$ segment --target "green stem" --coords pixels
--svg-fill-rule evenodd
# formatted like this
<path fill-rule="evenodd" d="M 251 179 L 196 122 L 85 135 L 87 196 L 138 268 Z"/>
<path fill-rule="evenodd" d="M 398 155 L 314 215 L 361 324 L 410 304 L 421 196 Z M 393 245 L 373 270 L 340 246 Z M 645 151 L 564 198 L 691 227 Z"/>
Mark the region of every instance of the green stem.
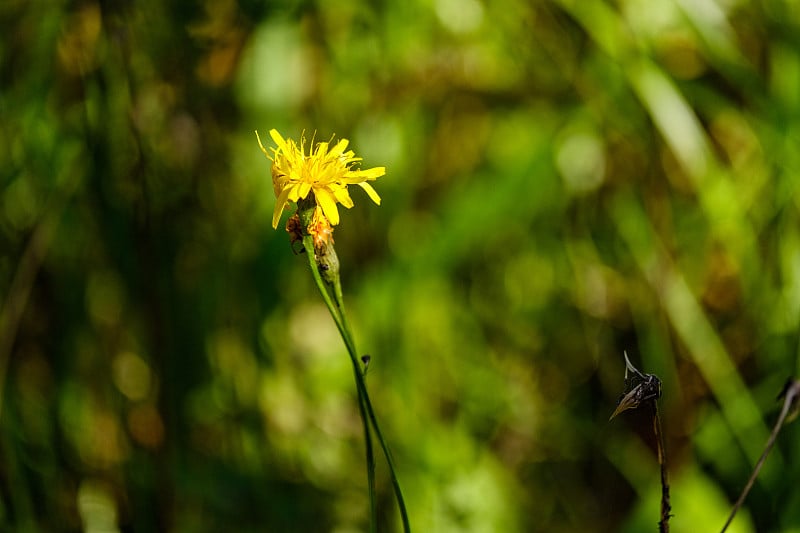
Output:
<path fill-rule="evenodd" d="M 332 283 L 326 283 L 321 277 L 315 256 L 313 237 L 304 235 L 303 243 L 315 281 L 344 341 L 353 366 L 362 418 L 365 425 L 365 433 L 367 440 L 368 472 L 371 506 L 374 514 L 374 458 L 369 458 L 372 451 L 368 425 L 371 421 L 387 462 L 405 533 L 410 533 L 411 529 L 403 496 L 392 457 L 377 420 L 369 395 L 359 363 L 358 354 L 345 313 L 341 285 L 338 274 Z M 334 300 L 331 299 L 329 285 L 333 286 Z M 373 517 L 373 527 L 375 522 Z"/>
<path fill-rule="evenodd" d="M 321 277 L 315 257 L 313 237 L 304 235 L 303 244 L 308 259 L 312 274 L 325 303 L 328 308 L 347 347 L 349 353 L 355 347 L 342 319 L 342 316 L 335 307 L 326 284 Z M 370 532 L 375 533 L 377 530 L 377 516 L 375 472 L 375 462 L 368 417 L 366 411 L 366 403 L 359 388 L 359 409 L 365 437 L 367 472 L 370 507 Z M 357 364 L 353 369 L 357 380 L 360 373 Z"/>
<path fill-rule="evenodd" d="M 407 514 L 407 511 L 392 457 L 377 420 L 366 386 L 364 375 L 357 371 L 356 374 L 356 380 L 358 388 L 363 391 L 365 401 L 368 413 L 388 464 L 391 478 L 402 520 L 405 532 L 410 532 L 410 526 Z M 336 304 L 343 322 L 344 328 L 349 334 L 350 330 L 344 309 L 343 297 L 340 280 L 337 276 L 333 284 L 334 288 L 334 296 Z M 351 337 L 350 342 L 352 349 L 349 350 L 351 359 L 355 368 L 358 368 L 358 355 Z"/>

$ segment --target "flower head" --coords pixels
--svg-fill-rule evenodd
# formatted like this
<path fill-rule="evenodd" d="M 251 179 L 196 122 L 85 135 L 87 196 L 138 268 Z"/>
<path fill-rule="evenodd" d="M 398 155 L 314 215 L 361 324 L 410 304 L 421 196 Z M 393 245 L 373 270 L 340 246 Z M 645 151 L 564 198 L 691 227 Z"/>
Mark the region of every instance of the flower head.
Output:
<path fill-rule="evenodd" d="M 313 192 L 318 205 L 331 225 L 337 225 L 339 221 L 337 202 L 350 209 L 354 204 L 347 190 L 348 185 L 355 184 L 361 186 L 376 204 L 380 205 L 380 197 L 367 181 L 372 181 L 385 174 L 385 167 L 376 167 L 364 170 L 352 168 L 363 159 L 355 157 L 353 150 L 345 151 L 349 143 L 348 139 L 341 139 L 331 148 L 329 142 L 319 142 L 306 154 L 304 149 L 305 139 L 301 139 L 300 147 L 292 139 L 285 139 L 273 128 L 269 133 L 278 148 L 272 148 L 272 156 L 264 147 L 256 131 L 260 148 L 272 162 L 271 170 L 274 190 L 277 200 L 273 216 L 273 227 L 276 228 L 282 213 L 289 202 L 296 202 L 307 197 L 309 192 Z"/>

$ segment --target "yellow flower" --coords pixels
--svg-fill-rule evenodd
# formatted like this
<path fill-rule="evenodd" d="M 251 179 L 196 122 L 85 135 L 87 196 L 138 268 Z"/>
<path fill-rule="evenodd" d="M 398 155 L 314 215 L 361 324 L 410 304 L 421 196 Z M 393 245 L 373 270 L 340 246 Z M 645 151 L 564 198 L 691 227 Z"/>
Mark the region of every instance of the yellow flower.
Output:
<path fill-rule="evenodd" d="M 348 185 L 355 184 L 361 186 L 376 204 L 380 205 L 380 197 L 367 181 L 372 181 L 385 174 L 385 167 L 376 167 L 365 170 L 352 169 L 352 165 L 363 160 L 354 155 L 353 150 L 345 151 L 349 143 L 348 139 L 341 139 L 331 149 L 328 142 L 320 142 L 306 155 L 304 148 L 305 139 L 301 139 L 300 147 L 291 139 L 285 139 L 273 128 L 269 133 L 278 148 L 272 148 L 272 157 L 264 147 L 256 131 L 260 148 L 272 162 L 271 170 L 274 189 L 277 200 L 273 216 L 273 227 L 277 228 L 282 213 L 289 202 L 295 202 L 308 196 L 309 192 L 313 192 L 318 205 L 331 225 L 337 225 L 339 221 L 337 202 L 350 209 L 354 204 L 347 190 Z"/>

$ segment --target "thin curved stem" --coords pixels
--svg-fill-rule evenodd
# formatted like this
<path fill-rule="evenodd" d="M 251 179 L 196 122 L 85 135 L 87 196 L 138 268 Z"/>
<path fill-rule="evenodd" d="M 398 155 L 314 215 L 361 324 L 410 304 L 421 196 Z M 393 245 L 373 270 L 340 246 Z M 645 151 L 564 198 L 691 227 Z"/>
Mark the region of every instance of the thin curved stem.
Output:
<path fill-rule="evenodd" d="M 753 485 L 770 451 L 774 444 L 778 434 L 794 403 L 800 395 L 800 381 L 793 380 L 786 385 L 785 392 L 784 403 L 780 414 L 774 426 L 763 452 L 755 466 L 753 471 L 749 479 L 733 508 L 730 515 L 722 528 L 721 533 L 724 533 L 734 518 L 738 510 L 742 505 Z"/>
<path fill-rule="evenodd" d="M 353 366 L 355 379 L 359 398 L 359 405 L 365 425 L 365 434 L 368 442 L 367 447 L 368 456 L 372 453 L 368 421 L 371 423 L 380 444 L 388 465 L 393 486 L 401 517 L 404 533 L 410 533 L 411 529 L 404 500 L 391 453 L 381 430 L 371 402 L 364 378 L 359 363 L 359 357 L 345 313 L 340 280 L 337 276 L 332 283 L 327 283 L 322 279 L 316 261 L 313 240 L 312 236 L 304 236 L 303 243 L 314 278 L 344 341 Z M 374 456 L 371 461 L 368 457 L 368 472 L 370 488 L 371 507 L 374 507 Z M 329 288 L 333 289 L 333 300 Z"/>
<path fill-rule="evenodd" d="M 407 511 L 391 453 L 384 438 L 381 430 L 367 391 L 364 375 L 356 369 L 356 381 L 359 387 L 363 392 L 368 414 L 388 464 L 391 478 L 402 520 L 405 532 L 409 532 L 410 528 Z M 334 300 L 337 305 L 343 324 L 345 331 L 351 333 L 344 308 L 343 295 L 339 278 L 337 277 L 333 283 L 334 289 Z M 351 359 L 355 369 L 361 368 L 358 365 L 358 354 L 351 336 L 350 340 L 351 348 L 349 351 Z"/>
<path fill-rule="evenodd" d="M 368 488 L 370 504 L 370 532 L 375 533 L 377 530 L 377 504 L 375 474 L 375 462 L 366 404 L 359 388 L 359 408 L 365 439 Z M 303 245 L 309 260 L 312 275 L 341 335 L 345 341 L 348 351 L 355 350 L 355 346 L 340 313 L 332 300 L 326 284 L 322 279 L 315 258 L 313 238 L 306 235 L 303 239 Z M 354 370 L 357 381 L 360 374 L 359 369 L 355 365 Z"/>

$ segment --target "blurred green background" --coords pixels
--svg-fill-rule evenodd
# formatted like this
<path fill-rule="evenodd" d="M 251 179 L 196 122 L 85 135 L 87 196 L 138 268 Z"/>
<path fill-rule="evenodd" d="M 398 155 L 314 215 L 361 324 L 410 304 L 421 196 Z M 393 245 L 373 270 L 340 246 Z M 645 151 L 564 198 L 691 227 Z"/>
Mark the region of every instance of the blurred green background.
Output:
<path fill-rule="evenodd" d="M 0 306 L 0 528 L 4 531 L 332 531 L 343 533 L 367 530 L 368 508 L 362 437 L 350 362 L 301 256 L 293 256 L 285 231 L 270 227 L 274 199 L 269 168 L 252 132 L 277 128 L 285 137 L 349 138 L 364 167 L 387 166 L 375 187 L 384 201 L 378 208 L 358 189 L 335 234 L 350 317 L 360 350 L 372 356 L 367 384 L 393 452 L 415 532 L 656 531 L 660 491 L 657 460 L 649 421 L 633 412 L 607 422 L 623 386 L 625 349 L 638 367 L 663 378 L 661 407 L 669 457 L 675 532 L 718 531 L 756 461 L 779 409 L 775 397 L 788 376 L 797 376 L 800 323 L 800 12 L 797 2 L 725 0 L 498 0 L 121 2 L 6 0 L 0 6 Z M 787 425 L 731 531 L 800 531 L 800 428 Z M 399 523 L 384 462 L 378 469 L 381 531 L 397 531 Z"/>

